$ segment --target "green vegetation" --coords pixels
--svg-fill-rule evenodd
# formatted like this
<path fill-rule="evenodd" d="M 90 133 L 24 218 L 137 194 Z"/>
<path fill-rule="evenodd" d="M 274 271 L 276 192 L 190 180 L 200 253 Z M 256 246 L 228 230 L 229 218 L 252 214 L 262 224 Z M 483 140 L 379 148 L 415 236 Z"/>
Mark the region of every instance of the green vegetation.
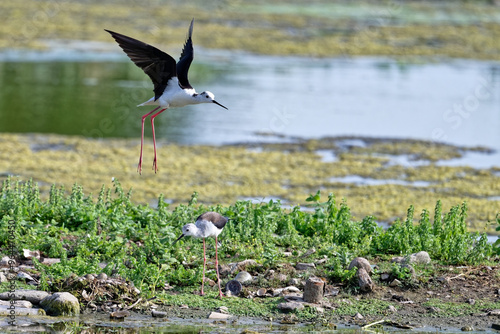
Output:
<path fill-rule="evenodd" d="M 461 58 L 500 59 L 500 8 L 489 1 L 387 1 L 383 0 L 362 2 L 336 1 L 281 1 L 277 2 L 229 0 L 223 1 L 120 1 L 101 1 L 93 0 L 83 3 L 77 0 L 53 1 L 22 0 L 18 1 L 3 1 L 0 5 L 3 20 L 0 29 L 0 35 L 17 37 L 0 39 L 0 48 L 45 48 L 47 40 L 58 39 L 111 41 L 102 29 L 106 28 L 124 32 L 142 40 L 161 46 L 184 39 L 187 24 L 192 18 L 196 18 L 196 45 L 213 48 L 243 50 L 267 54 L 319 56 L 356 55 L 387 55 L 404 57 L 425 56 L 448 56 Z"/>
<path fill-rule="evenodd" d="M 285 259 L 281 256 L 286 248 L 298 256 L 314 246 L 319 255 L 329 257 L 323 268 L 317 268 L 333 281 L 343 281 L 353 276 L 346 268 L 354 256 L 403 255 L 422 250 L 428 251 L 432 258 L 446 264 L 480 264 L 489 261 L 493 251 L 484 234 L 469 233 L 466 227 L 467 205 L 455 206 L 445 215 L 441 214 L 441 203 L 437 202 L 433 223 L 430 222 L 428 212 L 424 210 L 419 221 L 414 222 L 412 206 L 408 211 L 407 219 L 403 222 L 398 221 L 385 231 L 377 225 L 374 217 L 369 216 L 360 221 L 353 220 L 345 201 L 339 204 L 331 193 L 323 203 L 319 192 L 307 199 L 313 203 L 314 213 L 303 212 L 298 206 L 285 211 L 278 200 L 256 205 L 244 200 L 229 206 L 212 206 L 198 205 L 196 192 L 187 205 L 179 205 L 171 210 L 160 194 L 157 209 L 131 203 L 131 192 L 125 193 L 118 181 L 114 181 L 114 190 L 103 188 L 96 198 L 85 195 L 81 186 L 75 184 L 69 195 L 61 188 L 52 187 L 47 201 L 40 200 L 38 185 L 31 181 L 25 182 L 8 178 L 3 184 L 0 194 L 0 217 L 2 221 L 0 246 L 6 254 L 8 220 L 14 220 L 16 224 L 16 242 L 19 252 L 23 248 L 40 251 L 44 256 L 61 258 L 61 262 L 50 266 L 34 263 L 40 273 L 42 288 L 51 289 L 49 281 L 54 282 L 74 274 L 79 275 L 104 272 L 109 275 L 116 274 L 131 281 L 148 296 L 154 295 L 167 284 L 179 287 L 197 287 L 201 279 L 201 242 L 189 237 L 179 245 L 171 246 L 183 224 L 194 221 L 198 214 L 208 210 L 216 210 L 232 219 L 221 236 L 222 244 L 221 253 L 231 261 L 252 258 L 269 268 L 274 268 Z M 209 271 L 208 276 L 215 280 L 215 272 Z M 101 270 L 102 262 L 108 264 Z"/>

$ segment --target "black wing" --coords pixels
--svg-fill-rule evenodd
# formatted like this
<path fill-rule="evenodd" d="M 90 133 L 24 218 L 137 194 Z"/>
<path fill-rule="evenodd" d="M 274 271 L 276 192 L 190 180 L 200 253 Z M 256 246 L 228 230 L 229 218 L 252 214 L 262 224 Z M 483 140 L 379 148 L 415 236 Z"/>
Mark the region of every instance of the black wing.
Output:
<path fill-rule="evenodd" d="M 194 88 L 189 84 L 188 77 L 188 73 L 190 65 L 194 57 L 194 52 L 192 42 L 192 34 L 194 19 L 192 19 L 186 41 L 176 68 L 179 84 L 183 89 L 189 88 L 188 89 Z"/>
<path fill-rule="evenodd" d="M 162 95 L 170 79 L 171 78 L 176 76 L 176 61 L 171 56 L 156 48 L 148 44 L 124 35 L 104 29 L 116 40 L 119 45 L 132 61 L 146 73 L 151 79 L 154 85 L 155 101 Z"/>
<path fill-rule="evenodd" d="M 197 221 L 204 220 L 212 222 L 218 229 L 222 229 L 225 226 L 229 219 L 216 212 L 206 212 L 202 214 L 195 220 Z"/>

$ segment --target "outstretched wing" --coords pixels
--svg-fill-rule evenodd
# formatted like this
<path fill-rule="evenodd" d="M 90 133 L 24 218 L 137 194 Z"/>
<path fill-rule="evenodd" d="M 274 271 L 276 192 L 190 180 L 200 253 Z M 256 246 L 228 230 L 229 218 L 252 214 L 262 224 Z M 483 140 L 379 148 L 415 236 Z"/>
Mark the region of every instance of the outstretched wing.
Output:
<path fill-rule="evenodd" d="M 132 61 L 146 73 L 151 79 L 154 85 L 155 101 L 162 95 L 170 79 L 171 78 L 176 76 L 176 61 L 171 56 L 156 48 L 150 45 L 130 37 L 105 29 L 116 40 L 119 45 Z"/>
<path fill-rule="evenodd" d="M 192 19 L 186 41 L 179 60 L 176 67 L 179 84 L 183 89 L 189 88 L 190 90 L 192 87 L 188 80 L 188 73 L 190 65 L 194 57 L 194 52 L 192 42 L 192 33 L 193 29 L 194 19 Z"/>

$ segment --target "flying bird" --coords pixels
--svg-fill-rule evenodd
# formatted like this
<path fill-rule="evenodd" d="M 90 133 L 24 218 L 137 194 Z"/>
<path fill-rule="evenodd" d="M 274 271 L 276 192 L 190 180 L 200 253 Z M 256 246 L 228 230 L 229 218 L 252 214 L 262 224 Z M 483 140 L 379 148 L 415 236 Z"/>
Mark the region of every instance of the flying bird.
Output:
<path fill-rule="evenodd" d="M 105 29 L 113 37 L 129 58 L 149 76 L 154 85 L 154 97 L 145 102 L 138 105 L 139 106 L 156 105 L 156 108 L 142 116 L 141 133 L 141 147 L 138 168 L 139 175 L 142 171 L 142 164 L 144 133 L 144 123 L 146 118 L 152 114 L 151 119 L 151 124 L 153 137 L 154 151 L 153 170 L 158 172 L 155 133 L 154 126 L 154 118 L 167 109 L 175 107 L 181 107 L 192 104 L 209 103 L 214 103 L 223 108 L 228 109 L 216 101 L 213 93 L 206 91 L 198 94 L 188 81 L 188 73 L 190 65 L 194 57 L 194 53 L 192 41 L 192 35 L 194 19 L 191 22 L 187 38 L 178 63 L 168 54 L 150 45 L 130 37 Z"/>

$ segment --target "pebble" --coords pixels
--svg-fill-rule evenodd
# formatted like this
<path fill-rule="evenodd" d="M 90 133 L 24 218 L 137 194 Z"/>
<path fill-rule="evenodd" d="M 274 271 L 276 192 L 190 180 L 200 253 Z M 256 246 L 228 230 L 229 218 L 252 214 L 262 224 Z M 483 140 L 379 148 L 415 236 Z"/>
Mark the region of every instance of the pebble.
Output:
<path fill-rule="evenodd" d="M 211 312 L 208 317 L 208 319 L 227 319 L 231 316 L 228 314 L 226 314 L 218 312 Z"/>
<path fill-rule="evenodd" d="M 298 270 L 306 270 L 315 269 L 316 267 L 314 263 L 297 263 L 296 268 Z"/>
<path fill-rule="evenodd" d="M 236 275 L 235 280 L 241 283 L 244 283 L 252 281 L 252 277 L 249 273 L 245 271 L 241 271 Z"/>
<path fill-rule="evenodd" d="M 354 268 L 354 267 L 361 268 L 363 268 L 369 275 L 372 271 L 372 268 L 368 260 L 362 257 L 355 257 L 350 263 L 348 267 L 348 270 L 350 270 Z"/>
<path fill-rule="evenodd" d="M 130 316 L 130 312 L 126 310 L 121 310 L 119 311 L 111 312 L 110 315 L 110 319 L 114 319 L 118 320 L 123 319 L 128 316 Z"/>
<path fill-rule="evenodd" d="M 304 306 L 302 303 L 296 302 L 286 302 L 278 304 L 278 309 L 284 312 L 288 312 L 298 310 L 300 310 L 304 308 Z"/>
<path fill-rule="evenodd" d="M 389 286 L 392 287 L 400 286 L 401 285 L 401 281 L 397 280 L 399 279 L 394 279 L 393 281 L 389 283 Z"/>
<path fill-rule="evenodd" d="M 164 318 L 168 315 L 166 314 L 168 313 L 159 311 L 153 310 L 151 312 L 152 317 L 160 318 Z"/>

